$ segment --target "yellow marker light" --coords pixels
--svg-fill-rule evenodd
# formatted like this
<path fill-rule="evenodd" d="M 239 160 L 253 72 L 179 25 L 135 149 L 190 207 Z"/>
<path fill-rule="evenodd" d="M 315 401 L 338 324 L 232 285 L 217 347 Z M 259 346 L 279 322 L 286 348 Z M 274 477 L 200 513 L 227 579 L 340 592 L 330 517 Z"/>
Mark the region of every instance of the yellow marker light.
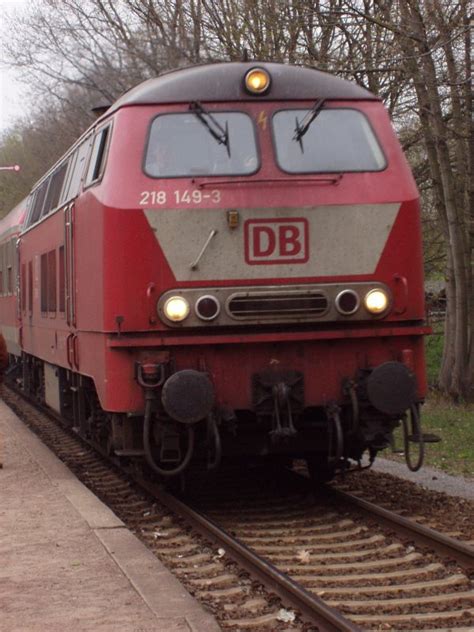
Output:
<path fill-rule="evenodd" d="M 227 213 L 227 222 L 230 229 L 234 229 L 238 228 L 240 219 L 239 216 L 239 212 L 236 210 L 229 210 Z"/>
<path fill-rule="evenodd" d="M 178 296 L 172 296 L 166 300 L 163 310 L 165 315 L 170 321 L 175 322 L 181 322 L 188 316 L 190 311 L 190 307 L 188 301 L 182 297 Z"/>
<path fill-rule="evenodd" d="M 370 313 L 375 314 L 380 314 L 386 310 L 388 306 L 389 300 L 387 293 L 381 289 L 375 289 L 370 291 L 369 291 L 365 297 L 364 302 L 366 308 Z"/>
<path fill-rule="evenodd" d="M 249 70 L 245 76 L 245 87 L 250 93 L 259 95 L 265 93 L 268 89 L 270 85 L 270 77 L 269 73 L 265 70 L 260 68 L 255 68 L 250 70 Z"/>

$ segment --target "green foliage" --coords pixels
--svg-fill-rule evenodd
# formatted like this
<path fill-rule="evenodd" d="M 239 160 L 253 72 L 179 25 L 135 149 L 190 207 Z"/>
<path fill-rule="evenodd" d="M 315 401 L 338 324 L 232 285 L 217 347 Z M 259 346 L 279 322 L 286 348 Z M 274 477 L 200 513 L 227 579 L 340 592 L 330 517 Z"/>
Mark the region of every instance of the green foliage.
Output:
<path fill-rule="evenodd" d="M 427 464 L 438 468 L 450 473 L 474 476 L 474 405 L 455 405 L 440 398 L 433 398 L 428 401 L 423 414 L 423 426 L 426 432 L 432 432 L 441 436 L 442 442 L 428 446 Z"/>

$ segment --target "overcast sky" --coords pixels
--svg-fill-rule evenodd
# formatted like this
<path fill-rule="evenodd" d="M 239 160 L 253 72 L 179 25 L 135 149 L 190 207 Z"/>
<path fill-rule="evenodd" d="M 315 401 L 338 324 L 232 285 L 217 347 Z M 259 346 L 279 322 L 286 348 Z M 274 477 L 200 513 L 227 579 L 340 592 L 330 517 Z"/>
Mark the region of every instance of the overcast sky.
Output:
<path fill-rule="evenodd" d="M 0 133 L 13 124 L 18 115 L 22 114 L 22 105 L 21 92 L 25 88 L 15 81 L 15 71 L 11 70 L 6 67 L 2 58 L 0 58 Z M 29 4 L 33 4 L 35 0 L 0 0 L 0 39 L 3 40 L 8 37 L 8 32 L 6 25 L 5 17 L 10 14 L 16 11 L 24 11 Z"/>

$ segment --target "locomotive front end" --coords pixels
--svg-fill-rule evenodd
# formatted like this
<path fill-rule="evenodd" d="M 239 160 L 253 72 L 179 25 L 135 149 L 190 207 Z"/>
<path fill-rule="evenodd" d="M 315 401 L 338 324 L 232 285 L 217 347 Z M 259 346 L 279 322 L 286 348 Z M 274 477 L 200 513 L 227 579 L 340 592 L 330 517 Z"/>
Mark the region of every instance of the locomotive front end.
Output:
<path fill-rule="evenodd" d="M 368 451 L 370 459 L 391 443 L 394 429 L 404 422 L 408 439 L 423 444 L 418 411 L 426 389 L 423 352 L 424 318 L 422 261 L 418 193 L 381 101 L 363 89 L 318 71 L 281 65 L 233 63 L 174 72 L 121 105 L 115 131 L 116 151 L 140 153 L 141 172 L 133 177 L 140 221 L 124 210 L 121 236 L 141 230 L 124 274 L 141 294 L 128 309 L 118 335 L 111 335 L 108 347 L 122 358 L 121 371 L 133 362 L 135 379 L 133 387 L 113 395 L 115 411 L 144 409 L 143 443 L 148 463 L 158 473 L 168 477 L 182 472 L 193 459 L 206 461 L 211 470 L 225 457 L 305 458 L 315 478 L 326 479 Z M 137 445 L 123 429 L 131 420 L 115 415 L 114 448 L 119 455 L 132 454 Z M 133 151 L 129 132 L 139 110 L 142 122 Z M 145 139 L 139 149 L 140 131 Z"/>

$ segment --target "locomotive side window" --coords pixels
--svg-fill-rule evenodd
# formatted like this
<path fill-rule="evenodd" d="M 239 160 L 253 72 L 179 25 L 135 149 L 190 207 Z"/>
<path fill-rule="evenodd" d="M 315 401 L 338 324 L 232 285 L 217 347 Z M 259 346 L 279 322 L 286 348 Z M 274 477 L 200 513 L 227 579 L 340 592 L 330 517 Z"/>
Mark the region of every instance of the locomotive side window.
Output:
<path fill-rule="evenodd" d="M 57 251 L 53 250 L 48 253 L 48 312 L 56 312 L 56 252 Z"/>
<path fill-rule="evenodd" d="M 29 218 L 28 221 L 28 225 L 31 225 L 40 219 L 49 183 L 49 180 L 45 180 L 36 191 L 34 195 L 34 200 L 33 200 Z"/>
<path fill-rule="evenodd" d="M 47 262 L 47 253 L 41 255 L 40 265 L 41 271 L 41 312 L 46 313 L 48 310 L 48 289 Z"/>
<path fill-rule="evenodd" d="M 57 169 L 50 178 L 50 181 L 45 201 L 43 206 L 42 217 L 46 215 L 53 210 L 59 205 L 60 194 L 62 189 L 65 177 L 67 171 L 68 163 L 66 162 Z"/>
<path fill-rule="evenodd" d="M 59 312 L 65 314 L 65 251 L 64 246 L 60 246 L 59 251 Z"/>
<path fill-rule="evenodd" d="M 39 187 L 33 194 L 30 199 L 28 217 L 26 225 L 30 226 L 40 220 L 58 207 L 60 202 L 60 198 L 69 164 L 69 161 L 66 161 L 57 168 Z"/>
<path fill-rule="evenodd" d="M 56 251 L 52 250 L 47 253 L 42 254 L 40 263 L 41 269 L 41 311 L 44 313 L 56 313 Z"/>
<path fill-rule="evenodd" d="M 29 260 L 28 265 L 28 310 L 30 317 L 33 312 L 33 262 Z"/>
<path fill-rule="evenodd" d="M 76 157 L 70 180 L 66 192 L 65 190 L 64 200 L 69 200 L 75 198 L 78 194 L 80 189 L 85 167 L 86 161 L 90 146 L 90 139 L 88 139 L 80 145 L 76 151 Z"/>
<path fill-rule="evenodd" d="M 151 125 L 144 163 L 145 174 L 155 178 L 195 176 L 249 175 L 257 171 L 260 162 L 257 149 L 255 132 L 252 120 L 247 114 L 236 112 L 216 112 L 200 114 L 190 113 L 165 114 L 157 116 Z"/>
<path fill-rule="evenodd" d="M 60 205 L 64 204 L 69 200 L 68 194 L 72 177 L 75 169 L 75 165 L 77 160 L 77 151 L 73 152 L 68 160 L 68 167 L 60 200 Z"/>
<path fill-rule="evenodd" d="M 21 277 L 20 281 L 21 291 L 20 297 L 21 301 L 21 311 L 26 314 L 26 282 L 27 284 L 26 275 L 26 265 L 24 262 L 21 266 Z"/>
<path fill-rule="evenodd" d="M 87 174 L 85 180 L 85 184 L 86 186 L 95 182 L 100 179 L 103 174 L 105 163 L 106 150 L 110 129 L 110 125 L 100 131 L 95 137 L 92 148 Z"/>
<path fill-rule="evenodd" d="M 366 117 L 355 109 L 320 109 L 311 121 L 311 110 L 299 109 L 278 111 L 273 117 L 273 132 L 278 164 L 282 170 L 291 173 L 358 172 L 383 170 L 386 166 L 386 160 L 373 131 Z"/>

